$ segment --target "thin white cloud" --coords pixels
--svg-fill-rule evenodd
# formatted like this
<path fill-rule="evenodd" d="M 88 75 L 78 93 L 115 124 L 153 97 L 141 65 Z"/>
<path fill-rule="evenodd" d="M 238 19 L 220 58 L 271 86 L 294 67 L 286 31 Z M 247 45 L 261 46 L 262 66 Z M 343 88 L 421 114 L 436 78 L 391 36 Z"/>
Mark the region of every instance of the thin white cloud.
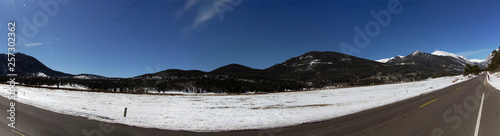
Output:
<path fill-rule="evenodd" d="M 495 49 L 480 49 L 482 50 L 468 51 L 456 53 L 457 55 L 466 56 L 474 55 L 482 53 L 489 52 L 493 51 Z"/>
<path fill-rule="evenodd" d="M 199 0 L 186 0 L 186 3 L 183 8 L 179 10 L 176 12 L 176 16 L 177 18 L 181 18 L 185 13 L 186 12 L 188 11 L 197 4 L 198 4 Z"/>
<path fill-rule="evenodd" d="M 23 44 L 27 47 L 30 47 L 42 45 L 44 43 L 38 42 L 34 43 L 29 43 Z"/>
<path fill-rule="evenodd" d="M 195 19 L 191 27 L 193 28 L 197 28 L 200 24 L 202 24 L 207 21 L 215 17 L 216 14 L 214 10 L 205 10 L 207 11 L 203 11 L 199 12 L 195 18 Z"/>
<path fill-rule="evenodd" d="M 182 8 L 177 11 L 177 17 L 178 19 L 182 17 L 186 14 L 190 14 L 192 16 L 186 16 L 190 19 L 192 19 L 192 21 L 189 25 L 185 27 L 181 34 L 182 38 L 188 35 L 194 31 L 198 31 L 202 29 L 203 29 L 203 27 L 207 26 L 208 22 L 213 19 L 218 17 L 220 13 L 219 14 L 216 12 L 224 12 L 222 11 L 217 11 L 216 8 L 220 8 L 224 4 L 233 4 L 232 6 L 234 6 L 234 4 L 239 4 L 241 1 L 237 2 L 239 3 L 234 3 L 233 1 L 229 0 L 187 0 L 185 4 Z M 233 11 L 232 10 L 233 7 L 230 7 L 229 11 Z M 221 18 L 222 22 L 223 18 Z"/>
<path fill-rule="evenodd" d="M 190 26 L 186 27 L 182 33 L 182 37 L 186 37 L 185 36 L 190 34 L 193 31 L 197 30 L 197 29 L 208 21 L 218 16 L 215 10 L 212 6 L 212 4 L 209 5 L 202 5 L 200 6 L 196 15 L 193 20 L 193 21 Z M 210 3 L 206 3 L 204 4 L 208 4 Z"/>

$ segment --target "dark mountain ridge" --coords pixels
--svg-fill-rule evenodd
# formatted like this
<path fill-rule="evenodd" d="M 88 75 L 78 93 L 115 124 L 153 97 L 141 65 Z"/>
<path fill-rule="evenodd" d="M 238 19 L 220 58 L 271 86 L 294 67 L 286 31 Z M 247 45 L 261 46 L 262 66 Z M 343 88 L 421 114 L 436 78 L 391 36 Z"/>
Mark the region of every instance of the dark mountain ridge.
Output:
<path fill-rule="evenodd" d="M 67 78 L 73 76 L 73 75 L 53 70 L 49 68 L 35 58 L 31 56 L 21 53 L 15 53 L 15 60 L 16 68 L 15 66 L 16 71 L 14 73 L 18 74 L 20 76 L 36 76 L 39 74 L 37 73 L 42 73 L 48 76 L 52 77 L 56 77 Z M 8 69 L 7 65 L 8 63 L 7 54 L 0 54 L 1 63 L 0 64 L 0 75 L 6 75 Z"/>
<path fill-rule="evenodd" d="M 63 83 L 77 83 L 93 87 L 90 89 L 96 89 L 125 92 L 142 92 L 148 90 L 157 90 L 161 91 L 172 90 L 178 90 L 202 92 L 233 92 L 262 91 L 269 92 L 289 90 L 297 90 L 307 88 L 321 88 L 327 86 L 332 86 L 339 87 L 391 83 L 420 80 L 435 77 L 461 74 L 460 68 L 463 64 L 448 56 L 438 56 L 417 51 L 405 57 L 397 57 L 385 63 L 383 63 L 335 52 L 325 51 L 326 52 L 312 51 L 296 57 L 291 58 L 281 63 L 277 64 L 265 69 L 256 69 L 238 64 L 231 64 L 221 67 L 209 72 L 194 70 L 186 70 L 170 69 L 159 72 L 142 75 L 130 78 L 108 78 L 103 76 L 88 74 L 73 75 L 53 70 L 47 67 L 33 57 L 20 53 L 16 53 L 16 62 L 19 67 L 17 72 L 24 77 L 30 78 L 29 84 L 43 84 L 44 80 L 39 80 L 33 81 L 32 78 L 56 78 L 57 80 L 49 83 L 65 82 Z M 0 67 L 2 71 L 1 75 L 6 75 L 7 56 L 4 54 L 0 54 L 0 59 L 4 58 Z M 49 77 L 37 77 L 40 72 Z"/>

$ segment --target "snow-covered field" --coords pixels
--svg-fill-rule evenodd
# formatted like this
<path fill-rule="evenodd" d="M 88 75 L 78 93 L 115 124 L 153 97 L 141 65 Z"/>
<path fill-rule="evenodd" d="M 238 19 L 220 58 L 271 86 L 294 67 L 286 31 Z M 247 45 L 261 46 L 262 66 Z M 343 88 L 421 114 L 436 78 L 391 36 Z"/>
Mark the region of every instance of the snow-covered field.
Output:
<path fill-rule="evenodd" d="M 70 115 L 81 116 L 97 120 L 114 123 L 120 123 L 143 127 L 173 130 L 181 130 L 202 132 L 250 129 L 258 129 L 296 125 L 304 123 L 326 120 L 337 117 L 384 105 L 436 90 L 468 79 L 460 76 L 445 77 L 415 82 L 373 86 L 312 91 L 276 93 L 248 95 L 172 95 L 128 94 L 71 91 L 63 90 L 53 90 L 18 86 L 18 101 L 41 108 Z M 5 97 L 9 94 L 7 85 L 1 84 L 0 89 L 0 95 Z M 127 116 L 123 117 L 124 107 L 128 108 Z"/>
<path fill-rule="evenodd" d="M 497 73 L 488 73 L 489 77 L 489 79 L 487 79 L 487 82 L 491 85 L 498 90 L 500 90 L 500 72 L 495 72 Z"/>

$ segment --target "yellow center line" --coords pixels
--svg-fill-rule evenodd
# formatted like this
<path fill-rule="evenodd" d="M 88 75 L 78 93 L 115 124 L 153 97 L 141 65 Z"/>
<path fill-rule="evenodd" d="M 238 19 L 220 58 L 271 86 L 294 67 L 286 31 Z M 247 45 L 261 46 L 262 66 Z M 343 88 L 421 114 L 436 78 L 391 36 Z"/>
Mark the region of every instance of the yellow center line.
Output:
<path fill-rule="evenodd" d="M 12 131 L 22 136 L 26 136 L 22 134 L 21 133 L 16 131 L 12 129 L 11 128 Z"/>
<path fill-rule="evenodd" d="M 457 88 L 455 89 L 457 90 L 461 88 L 459 87 Z"/>
<path fill-rule="evenodd" d="M 434 99 L 434 100 L 428 102 L 418 107 L 421 108 L 437 100 L 438 99 Z"/>

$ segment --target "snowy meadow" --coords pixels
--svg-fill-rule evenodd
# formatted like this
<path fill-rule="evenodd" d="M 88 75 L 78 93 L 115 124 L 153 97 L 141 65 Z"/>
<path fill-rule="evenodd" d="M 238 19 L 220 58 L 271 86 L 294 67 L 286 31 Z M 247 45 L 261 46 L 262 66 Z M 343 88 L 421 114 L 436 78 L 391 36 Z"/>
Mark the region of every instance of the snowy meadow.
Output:
<path fill-rule="evenodd" d="M 202 132 L 208 132 L 253 129 L 259 129 L 289 126 L 331 119 L 399 101 L 422 94 L 431 92 L 468 79 L 467 77 L 453 76 L 406 83 L 359 87 L 324 90 L 242 95 L 212 95 L 194 94 L 172 95 L 134 94 L 72 91 L 60 89 L 49 89 L 17 86 L 18 96 L 17 101 L 44 109 L 64 114 L 85 117 L 90 119 L 113 123 L 118 123 L 141 127 Z M 0 95 L 5 97 L 9 94 L 7 85 L 1 84 L 0 89 Z M 127 108 L 127 117 L 123 116 L 124 108 Z"/>

